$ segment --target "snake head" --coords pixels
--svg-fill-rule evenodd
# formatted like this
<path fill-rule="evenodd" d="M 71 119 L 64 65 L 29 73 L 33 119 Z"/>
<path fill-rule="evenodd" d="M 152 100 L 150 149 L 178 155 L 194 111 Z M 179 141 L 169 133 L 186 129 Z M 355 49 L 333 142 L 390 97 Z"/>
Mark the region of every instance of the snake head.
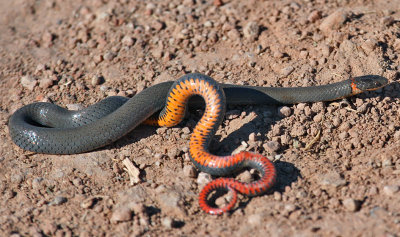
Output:
<path fill-rule="evenodd" d="M 355 77 L 350 80 L 353 82 L 351 82 L 353 90 L 358 92 L 369 91 L 375 90 L 383 87 L 388 84 L 388 80 L 384 77 L 376 75 L 364 75 L 366 76 Z"/>

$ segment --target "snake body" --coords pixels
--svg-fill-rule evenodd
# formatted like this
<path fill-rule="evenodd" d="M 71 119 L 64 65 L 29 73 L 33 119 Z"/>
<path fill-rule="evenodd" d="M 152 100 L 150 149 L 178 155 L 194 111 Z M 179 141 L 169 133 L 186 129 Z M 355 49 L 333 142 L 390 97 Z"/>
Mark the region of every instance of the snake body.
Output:
<path fill-rule="evenodd" d="M 175 126 L 183 119 L 187 105 L 200 105 L 202 101 L 197 98 L 189 100 L 194 95 L 202 97 L 206 105 L 204 114 L 194 129 L 190 142 L 189 155 L 195 166 L 200 170 L 214 175 L 225 176 L 246 167 L 254 168 L 259 171 L 261 178 L 253 183 L 242 183 L 231 178 L 219 178 L 206 185 L 200 193 L 199 204 L 202 209 L 211 214 L 220 214 L 231 209 L 236 202 L 237 192 L 250 196 L 263 194 L 275 183 L 276 173 L 273 163 L 263 156 L 248 152 L 244 152 L 231 156 L 216 156 L 209 153 L 208 147 L 225 114 L 226 104 L 290 104 L 304 102 L 330 101 L 350 96 L 369 90 L 374 90 L 382 87 L 387 84 L 387 79 L 379 76 L 371 75 L 352 78 L 341 82 L 316 87 L 274 88 L 220 84 L 208 76 L 196 73 L 192 73 L 184 76 L 175 82 L 166 82 L 147 88 L 130 99 L 122 97 L 110 97 L 87 108 L 79 111 L 70 111 L 50 103 L 35 103 L 24 106 L 15 112 L 9 120 L 9 129 L 11 137 L 15 143 L 23 149 L 40 153 L 59 154 L 72 154 L 86 152 L 110 144 L 128 133 L 143 122 L 160 126 Z M 214 189 L 227 189 L 233 191 L 233 197 L 229 204 L 221 208 L 209 206 L 207 198 Z M 153 115 L 162 110 L 158 115 Z"/>

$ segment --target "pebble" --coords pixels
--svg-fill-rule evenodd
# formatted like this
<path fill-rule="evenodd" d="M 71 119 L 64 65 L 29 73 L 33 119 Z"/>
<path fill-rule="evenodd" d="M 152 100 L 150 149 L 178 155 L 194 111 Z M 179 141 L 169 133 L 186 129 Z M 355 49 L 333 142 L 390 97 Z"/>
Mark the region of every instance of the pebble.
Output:
<path fill-rule="evenodd" d="M 397 194 L 400 190 L 400 186 L 396 185 L 388 185 L 383 187 L 383 193 L 388 196 L 395 196 L 395 194 Z"/>
<path fill-rule="evenodd" d="M 347 20 L 348 16 L 348 12 L 343 9 L 338 9 L 323 20 L 319 27 L 320 30 L 325 33 L 330 33 L 331 31 L 339 29 L 344 23 Z"/>
<path fill-rule="evenodd" d="M 381 18 L 381 24 L 387 26 L 388 26 L 392 25 L 395 21 L 395 19 L 391 16 L 384 16 L 386 17 Z"/>
<path fill-rule="evenodd" d="M 62 196 L 56 196 L 53 201 L 49 203 L 50 206 L 55 205 L 60 205 L 66 202 L 67 202 L 67 198 Z"/>
<path fill-rule="evenodd" d="M 396 140 L 399 140 L 400 138 L 400 130 L 398 131 L 396 131 L 393 136 Z"/>
<path fill-rule="evenodd" d="M 361 47 L 365 52 L 366 53 L 368 54 L 372 52 L 378 45 L 378 41 L 375 39 L 371 38 L 366 40 L 362 43 L 361 42 Z"/>
<path fill-rule="evenodd" d="M 227 34 L 227 36 L 230 37 L 228 38 L 232 40 L 236 40 L 240 39 L 240 33 L 235 29 L 231 29 Z"/>
<path fill-rule="evenodd" d="M 94 86 L 102 84 L 104 82 L 104 78 L 100 75 L 93 75 L 92 79 L 91 80 L 91 84 Z"/>
<path fill-rule="evenodd" d="M 131 46 L 135 43 L 134 42 L 133 38 L 127 35 L 125 35 L 122 39 L 121 41 L 123 45 L 127 46 Z"/>
<path fill-rule="evenodd" d="M 343 186 L 346 184 L 346 180 L 345 180 L 341 177 L 339 173 L 332 171 L 332 172 L 321 175 L 319 176 L 322 176 L 318 179 L 321 186 L 326 186 L 324 187 L 330 186 L 336 188 Z"/>
<path fill-rule="evenodd" d="M 302 198 L 306 198 L 308 195 L 306 191 L 302 190 L 298 191 L 296 194 L 296 198 L 301 199 Z"/>
<path fill-rule="evenodd" d="M 270 141 L 266 142 L 263 146 L 263 148 L 267 151 L 271 153 L 274 152 L 278 151 L 280 148 L 280 144 L 276 141 Z"/>
<path fill-rule="evenodd" d="M 294 67 L 292 66 L 288 66 L 284 68 L 283 68 L 280 73 L 281 74 L 281 78 L 286 78 L 288 76 L 294 71 Z"/>
<path fill-rule="evenodd" d="M 254 40 L 258 37 L 260 30 L 260 28 L 257 22 L 252 21 L 248 23 L 247 23 L 243 30 L 244 37 L 249 39 Z"/>
<path fill-rule="evenodd" d="M 90 208 L 94 205 L 95 199 L 96 198 L 91 198 L 93 197 L 86 199 L 85 200 L 81 202 L 80 207 L 84 209 L 86 209 Z"/>
<path fill-rule="evenodd" d="M 317 10 L 315 10 L 311 12 L 308 17 L 307 20 L 312 23 L 316 22 L 317 20 L 321 19 L 321 12 Z"/>
<path fill-rule="evenodd" d="M 320 113 L 318 114 L 313 117 L 313 121 L 317 123 L 321 122 L 323 118 L 323 115 L 324 114 Z"/>
<path fill-rule="evenodd" d="M 344 207 L 349 211 L 354 212 L 359 210 L 361 206 L 361 203 L 359 201 L 355 200 L 352 198 L 348 198 L 344 200 L 343 199 L 343 203 L 342 201 Z"/>
<path fill-rule="evenodd" d="M 131 209 L 127 206 L 122 206 L 120 207 L 119 207 L 114 210 L 110 219 L 110 222 L 114 224 L 121 222 L 129 221 L 132 219 L 132 215 L 133 213 Z"/>
<path fill-rule="evenodd" d="M 165 26 L 165 23 L 158 20 L 156 20 L 152 22 L 151 27 L 157 31 L 158 32 L 162 30 Z"/>
<path fill-rule="evenodd" d="M 26 76 L 22 76 L 20 80 L 22 86 L 26 88 L 31 91 L 33 91 L 34 87 L 36 86 L 38 82 L 37 81 L 33 76 L 29 75 L 24 75 Z"/>
<path fill-rule="evenodd" d="M 239 180 L 242 182 L 246 183 L 250 183 L 252 180 L 252 176 L 249 170 L 247 170 L 243 172 L 238 175 L 237 178 Z"/>
<path fill-rule="evenodd" d="M 44 32 L 42 36 L 42 40 L 43 44 L 47 47 L 51 46 L 52 42 L 54 39 L 55 38 L 53 34 L 47 31 L 45 32 Z"/>
<path fill-rule="evenodd" d="M 282 194 L 279 192 L 275 191 L 273 195 L 274 195 L 274 199 L 277 201 L 281 201 L 282 199 Z"/>
<path fill-rule="evenodd" d="M 284 207 L 285 211 L 289 212 L 290 213 L 296 210 L 297 208 L 294 204 L 290 203 L 286 204 Z"/>
<path fill-rule="evenodd" d="M 197 182 L 198 185 L 201 190 L 207 183 L 208 183 L 212 181 L 212 178 L 210 174 L 204 172 L 200 172 L 198 175 Z"/>
<path fill-rule="evenodd" d="M 278 115 L 283 118 L 288 117 L 292 114 L 292 111 L 290 107 L 286 106 L 281 106 L 283 107 L 279 107 L 278 110 Z"/>
<path fill-rule="evenodd" d="M 387 158 L 382 161 L 382 166 L 385 167 L 389 167 L 393 165 L 392 160 L 389 158 Z"/>
<path fill-rule="evenodd" d="M 93 56 L 93 61 L 97 64 L 103 61 L 104 57 L 103 59 L 103 55 L 97 55 Z"/>
<path fill-rule="evenodd" d="M 213 5 L 218 7 L 223 5 L 223 4 L 222 0 L 214 0 L 213 3 Z"/>
<path fill-rule="evenodd" d="M 197 177 L 197 173 L 198 173 L 196 169 L 196 168 L 191 165 L 185 165 L 183 169 L 183 171 L 184 175 L 191 178 L 195 178 Z"/>
<path fill-rule="evenodd" d="M 306 59 L 308 57 L 309 53 L 308 51 L 303 50 L 301 51 L 300 52 L 299 57 L 303 59 Z"/>
<path fill-rule="evenodd" d="M 173 222 L 174 222 L 172 218 L 168 217 L 166 217 L 161 220 L 163 221 L 161 221 L 163 226 L 167 228 L 172 228 L 173 226 Z"/>
<path fill-rule="evenodd" d="M 40 80 L 39 83 L 39 87 L 44 89 L 49 88 L 53 85 L 53 80 L 50 78 L 44 78 Z"/>
<path fill-rule="evenodd" d="M 167 213 L 169 212 L 174 213 L 178 215 L 182 215 L 183 214 L 183 210 L 180 208 L 180 204 L 181 198 L 180 194 L 175 191 L 177 190 L 174 190 L 166 189 L 166 191 L 158 196 L 158 200 L 160 204 L 162 210 Z"/>
<path fill-rule="evenodd" d="M 249 142 L 253 142 L 257 141 L 257 137 L 255 133 L 253 132 L 249 134 Z"/>
<path fill-rule="evenodd" d="M 103 57 L 105 60 L 110 61 L 114 59 L 116 55 L 114 52 L 109 51 L 105 53 Z"/>

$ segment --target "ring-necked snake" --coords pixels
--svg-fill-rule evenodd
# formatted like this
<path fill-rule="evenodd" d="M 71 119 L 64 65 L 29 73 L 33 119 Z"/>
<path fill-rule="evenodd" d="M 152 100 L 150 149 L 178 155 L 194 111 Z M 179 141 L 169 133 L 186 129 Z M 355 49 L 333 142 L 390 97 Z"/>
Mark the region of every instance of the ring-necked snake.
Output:
<path fill-rule="evenodd" d="M 78 111 L 70 111 L 50 103 L 32 103 L 21 108 L 12 115 L 9 121 L 9 130 L 12 140 L 23 149 L 39 153 L 60 154 L 70 154 L 87 152 L 111 143 L 128 133 L 144 121 L 149 124 L 164 126 L 175 126 L 183 119 L 187 105 L 202 103 L 198 96 L 188 101 L 194 95 L 202 96 L 206 104 L 204 114 L 194 129 L 190 141 L 189 155 L 197 169 L 212 175 L 225 176 L 247 167 L 256 169 L 260 174 L 260 179 L 251 183 L 243 183 L 231 178 L 218 178 L 207 184 L 200 193 L 199 200 L 200 207 L 209 214 L 220 214 L 229 210 L 236 204 L 237 192 L 250 196 L 262 194 L 275 183 L 276 173 L 273 163 L 262 155 L 245 152 L 230 156 L 216 156 L 209 153 L 208 147 L 211 140 L 221 123 L 225 113 L 226 103 L 239 105 L 254 104 L 290 104 L 304 102 L 331 101 L 360 93 L 364 91 L 377 89 L 386 85 L 388 81 L 384 77 L 373 75 L 357 77 L 333 84 L 311 87 L 273 88 L 220 84 L 211 78 L 202 74 L 195 73 L 185 75 L 175 82 L 166 82 L 147 88 L 130 99 L 122 97 L 109 97 L 85 109 Z M 209 206 L 207 199 L 211 192 L 217 189 L 224 189 L 233 191 L 233 197 L 229 204 L 221 208 Z M 153 115 L 160 111 L 159 115 Z"/>

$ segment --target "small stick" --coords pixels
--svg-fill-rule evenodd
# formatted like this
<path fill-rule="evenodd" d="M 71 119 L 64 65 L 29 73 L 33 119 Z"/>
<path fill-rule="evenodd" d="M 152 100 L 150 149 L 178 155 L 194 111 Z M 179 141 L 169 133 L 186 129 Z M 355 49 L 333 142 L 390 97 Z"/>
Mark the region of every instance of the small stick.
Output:
<path fill-rule="evenodd" d="M 134 165 L 128 158 L 126 158 L 123 160 L 123 164 L 124 164 L 126 168 L 123 169 L 128 172 L 130 179 L 130 185 L 134 186 L 132 185 L 139 183 L 140 181 L 139 174 L 140 176 L 140 170 L 136 167 Z"/>

